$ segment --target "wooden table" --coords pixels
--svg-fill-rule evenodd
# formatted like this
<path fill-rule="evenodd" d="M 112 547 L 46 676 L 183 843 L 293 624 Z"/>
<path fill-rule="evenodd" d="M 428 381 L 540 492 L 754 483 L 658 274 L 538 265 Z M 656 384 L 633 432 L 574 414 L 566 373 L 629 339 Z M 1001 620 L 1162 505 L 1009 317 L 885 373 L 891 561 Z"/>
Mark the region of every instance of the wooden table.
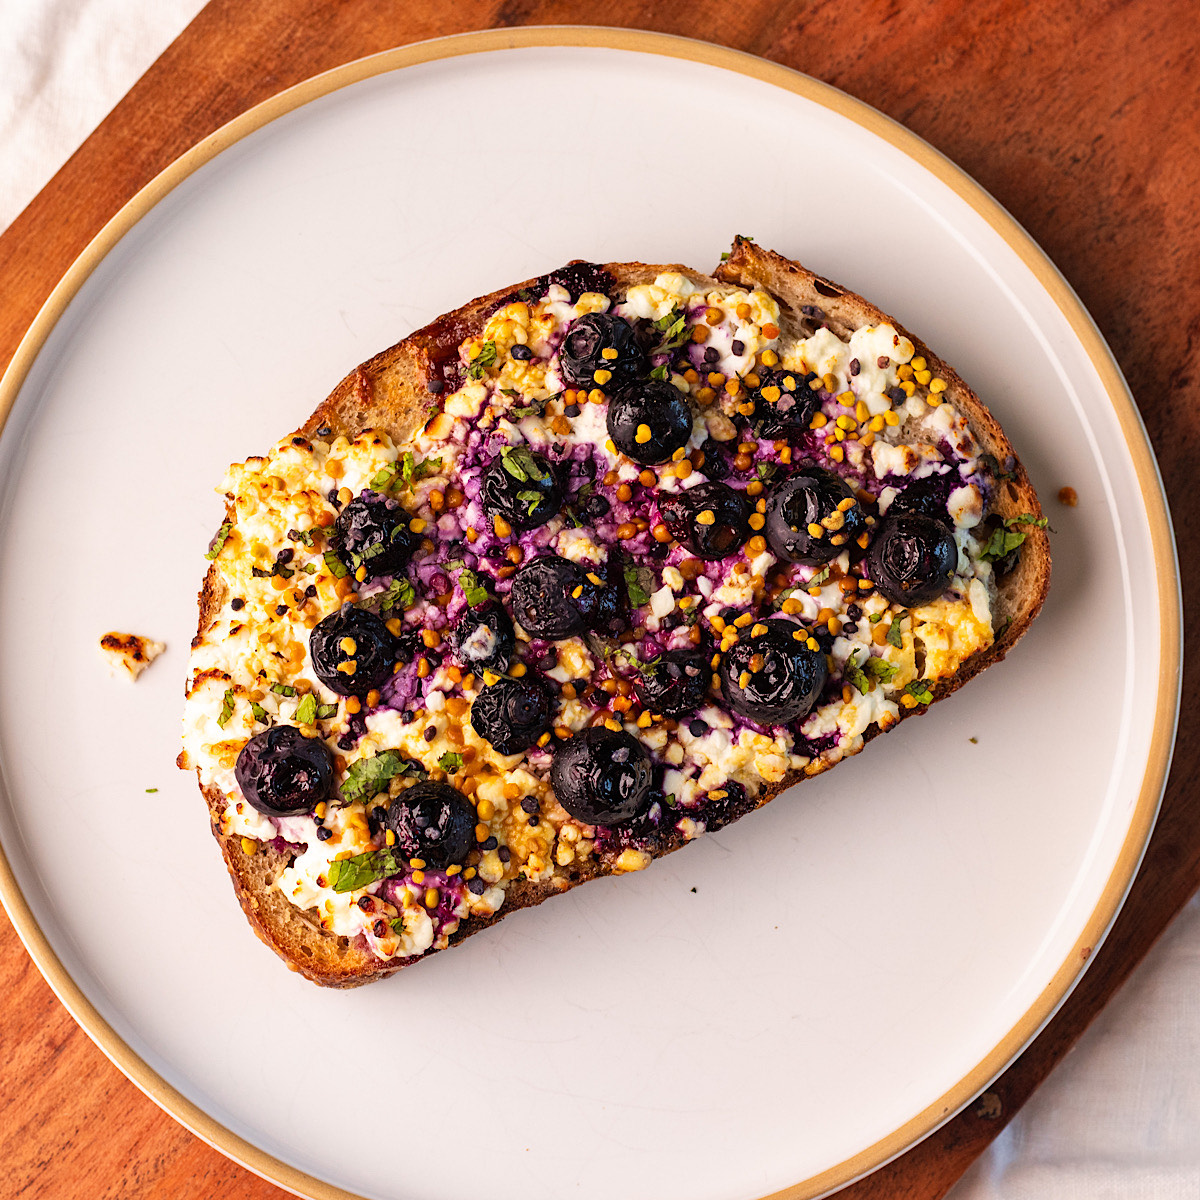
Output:
<path fill-rule="evenodd" d="M 6 364 L 42 301 L 83 246 L 124 201 L 168 163 L 222 123 L 287 86 L 352 58 L 432 36 L 507 24 L 574 23 L 625 25 L 705 38 L 769 57 L 838 86 L 899 120 L 943 151 L 992 192 L 1048 251 L 1096 319 L 1130 382 L 1159 457 L 1175 519 L 1188 609 L 1194 608 L 1200 555 L 1195 459 L 1200 447 L 1200 231 L 1193 208 L 1200 191 L 1200 25 L 1176 0 L 963 0 L 848 3 L 844 0 L 672 0 L 654 5 L 625 0 L 480 0 L 452 5 L 426 0 L 391 5 L 375 0 L 212 0 L 0 240 L 0 364 Z M 265 1200 L 285 1193 L 221 1157 L 161 1112 L 114 1069 L 61 1008 L 5 921 L 0 932 L 0 978 L 6 981 L 3 1064 L 0 1068 L 0 1148 L 5 1194 L 17 1196 Z M 1200 881 L 1200 698 L 1194 671 L 1186 680 L 1177 751 L 1162 816 L 1130 899 L 1098 958 L 1055 1021 L 978 1102 L 901 1159 L 841 1193 L 856 1200 L 940 1197 L 998 1133 L 1123 981 Z"/>

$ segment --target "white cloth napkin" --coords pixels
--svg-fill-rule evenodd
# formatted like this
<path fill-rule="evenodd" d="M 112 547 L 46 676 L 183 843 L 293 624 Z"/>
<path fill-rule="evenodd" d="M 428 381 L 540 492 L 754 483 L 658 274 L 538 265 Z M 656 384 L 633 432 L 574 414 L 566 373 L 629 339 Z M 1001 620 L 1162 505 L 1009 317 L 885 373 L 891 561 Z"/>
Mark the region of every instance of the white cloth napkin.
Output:
<path fill-rule="evenodd" d="M 1198 1200 L 1200 1185 L 1200 901 L 1191 902 L 1134 978 L 1105 1010 L 1072 1053 L 950 1195 L 957 1200 Z M 203 6 L 203 0 L 0 0 L 0 231 L 7 227 L 81 142 Z"/>

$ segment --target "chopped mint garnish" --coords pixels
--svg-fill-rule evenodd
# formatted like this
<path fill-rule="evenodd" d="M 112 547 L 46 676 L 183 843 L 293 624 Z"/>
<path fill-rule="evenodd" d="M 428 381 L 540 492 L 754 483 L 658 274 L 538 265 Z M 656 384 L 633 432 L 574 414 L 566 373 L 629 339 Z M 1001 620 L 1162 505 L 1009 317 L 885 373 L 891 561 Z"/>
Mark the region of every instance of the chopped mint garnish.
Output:
<path fill-rule="evenodd" d="M 381 469 L 370 481 L 370 488 L 380 492 L 386 492 L 393 486 L 400 472 L 399 464 L 389 464 Z"/>
<path fill-rule="evenodd" d="M 517 499 L 522 503 L 526 505 L 528 515 L 532 517 L 543 498 L 542 493 L 529 490 L 523 490 L 517 493 Z"/>
<path fill-rule="evenodd" d="M 317 719 L 322 720 L 330 719 L 336 715 L 338 708 L 337 704 L 322 704 L 317 707 L 316 714 Z"/>
<path fill-rule="evenodd" d="M 252 702 L 250 708 L 255 721 L 262 723 L 266 723 L 268 719 L 268 715 L 265 709 L 259 703 Z"/>
<path fill-rule="evenodd" d="M 869 615 L 868 619 L 871 624 L 877 624 L 882 618 L 884 614 L 883 612 L 877 612 Z"/>
<path fill-rule="evenodd" d="M 327 568 L 334 578 L 343 578 L 347 576 L 348 570 L 333 550 L 324 552 L 323 559 Z"/>
<path fill-rule="evenodd" d="M 504 447 L 501 452 L 503 468 L 520 483 L 539 482 L 547 480 L 547 474 L 538 463 L 528 445 Z"/>
<path fill-rule="evenodd" d="M 639 607 L 648 603 L 650 598 L 650 592 L 654 585 L 654 577 L 652 571 L 644 565 L 635 564 L 632 560 L 626 558 L 624 563 L 623 572 L 630 602 L 635 607 Z"/>
<path fill-rule="evenodd" d="M 416 596 L 415 589 L 409 580 L 402 578 L 394 578 L 387 588 L 374 599 L 378 598 L 379 608 L 382 613 L 388 613 L 395 609 L 405 610 L 414 604 Z"/>
<path fill-rule="evenodd" d="M 227 688 L 224 694 L 222 708 L 217 720 L 217 725 L 223 729 L 233 714 L 235 703 L 235 694 L 233 688 Z"/>
<path fill-rule="evenodd" d="M 469 606 L 475 609 L 488 601 L 489 594 L 479 575 L 471 569 L 463 569 L 459 574 L 457 581 Z"/>
<path fill-rule="evenodd" d="M 865 694 L 870 689 L 870 681 L 860 666 L 856 665 L 853 654 L 846 664 L 843 675 L 844 680 L 850 684 L 861 694 Z"/>
<path fill-rule="evenodd" d="M 438 767 L 449 774 L 452 774 L 460 770 L 463 764 L 463 759 L 461 754 L 447 751 L 438 759 Z"/>
<path fill-rule="evenodd" d="M 390 926 L 394 933 L 402 936 L 405 931 L 402 917 L 397 916 L 389 922 Z"/>
<path fill-rule="evenodd" d="M 328 876 L 330 885 L 334 891 L 339 893 L 361 889 L 377 881 L 402 872 L 407 864 L 402 854 L 390 849 L 365 852 L 349 858 L 334 860 L 330 865 Z"/>
<path fill-rule="evenodd" d="M 295 714 L 295 719 L 298 725 L 310 725 L 315 723 L 317 707 L 315 694 L 308 693 L 301 700 L 297 707 Z"/>
<path fill-rule="evenodd" d="M 275 683 L 271 685 L 270 690 L 275 693 L 287 697 L 294 697 L 297 693 L 294 686 L 281 683 Z"/>
<path fill-rule="evenodd" d="M 829 576 L 831 569 L 827 566 L 813 576 L 805 586 L 808 587 L 819 586 L 823 584 Z"/>
<path fill-rule="evenodd" d="M 668 368 L 666 364 L 662 364 L 653 368 L 650 373 L 650 378 L 659 381 L 665 381 L 668 373 Z"/>
<path fill-rule="evenodd" d="M 902 648 L 903 644 L 903 634 L 901 625 L 902 617 L 898 615 L 892 619 L 888 631 L 886 638 L 887 643 L 897 648 Z"/>
<path fill-rule="evenodd" d="M 776 473 L 778 469 L 778 463 L 766 462 L 757 464 L 756 472 L 759 480 L 765 482 L 769 481 Z"/>
<path fill-rule="evenodd" d="M 882 684 L 887 684 L 899 670 L 882 657 L 869 656 L 862 665 L 864 672 L 878 681 Z"/>
<path fill-rule="evenodd" d="M 159 789 L 155 787 L 144 789 L 147 794 L 157 793 Z"/>
<path fill-rule="evenodd" d="M 928 683 L 921 680 L 914 680 L 907 685 L 904 689 L 904 693 L 910 695 L 920 704 L 930 704 L 933 699 L 933 695 Z"/>
<path fill-rule="evenodd" d="M 469 364 L 467 370 L 468 377 L 473 380 L 481 379 L 486 372 L 487 368 L 496 362 L 497 355 L 497 348 L 494 341 L 489 340 L 483 343 L 477 355 Z"/>
<path fill-rule="evenodd" d="M 1016 527 L 1026 525 L 1044 528 L 1048 522 L 1048 518 L 1035 518 L 1030 512 L 1003 519 L 1003 525 L 994 530 L 980 557 L 982 561 L 994 562 L 1004 558 L 1026 541 L 1026 533 L 1019 531 Z"/>
<path fill-rule="evenodd" d="M 359 759 L 350 766 L 346 777 L 341 786 L 341 794 L 346 801 L 366 800 L 385 789 L 391 779 L 406 772 L 419 770 L 416 765 L 404 759 L 394 750 L 386 750 L 372 757 Z"/>
<path fill-rule="evenodd" d="M 207 559 L 212 560 L 217 557 L 231 533 L 233 526 L 231 522 L 224 522 L 220 527 L 210 546 L 205 556 Z"/>

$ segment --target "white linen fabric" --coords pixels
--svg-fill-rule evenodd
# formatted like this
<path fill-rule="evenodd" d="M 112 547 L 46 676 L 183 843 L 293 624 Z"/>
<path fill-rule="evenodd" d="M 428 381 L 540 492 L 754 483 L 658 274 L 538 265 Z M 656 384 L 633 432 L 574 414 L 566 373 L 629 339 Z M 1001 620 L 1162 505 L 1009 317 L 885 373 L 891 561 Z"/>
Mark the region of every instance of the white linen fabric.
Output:
<path fill-rule="evenodd" d="M 1195 1200 L 1200 1197 L 1200 910 L 1200 900 L 1192 900 L 1130 982 L 1099 1017 L 1070 1055 L 952 1192 L 950 1200 Z M 0 231 L 6 228 L 99 122 L 203 6 L 203 0 L 0 0 Z"/>

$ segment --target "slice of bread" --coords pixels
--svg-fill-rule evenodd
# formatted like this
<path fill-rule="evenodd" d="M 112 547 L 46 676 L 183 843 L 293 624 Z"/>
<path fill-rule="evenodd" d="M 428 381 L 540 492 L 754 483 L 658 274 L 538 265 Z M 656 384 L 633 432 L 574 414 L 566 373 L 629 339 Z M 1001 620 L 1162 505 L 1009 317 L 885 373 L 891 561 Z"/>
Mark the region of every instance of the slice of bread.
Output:
<path fill-rule="evenodd" d="M 887 323 L 911 340 L 933 374 L 947 383 L 942 398 L 965 416 L 978 443 L 999 465 L 989 512 L 1000 518 L 1042 517 L 1037 497 L 1005 434 L 972 390 L 916 337 L 859 296 L 739 236 L 729 257 L 709 277 L 677 265 L 607 264 L 602 268 L 615 282 L 617 295 L 674 271 L 702 289 L 722 284 L 762 288 L 779 302 L 784 333 L 807 338 L 822 324 L 844 339 L 863 326 Z M 354 436 L 367 429 L 383 430 L 401 447 L 435 414 L 448 390 L 444 379 L 465 338 L 479 335 L 490 315 L 524 289 L 543 290 L 548 276 L 481 297 L 444 316 L 367 361 L 343 379 L 297 433 L 303 438 Z M 252 845 L 225 829 L 226 794 L 211 784 L 204 789 L 215 834 L 243 909 L 259 936 L 294 970 L 325 986 L 354 986 L 390 974 L 417 959 L 385 960 L 376 957 L 361 940 L 325 932 L 311 913 L 298 909 L 274 885 L 291 856 L 263 842 Z M 1018 564 L 999 579 L 993 610 L 995 640 L 960 663 L 956 671 L 932 685 L 933 701 L 940 700 L 985 668 L 1002 659 L 1029 627 L 1046 597 L 1050 575 L 1048 540 L 1040 524 L 1024 524 Z M 451 946 L 515 910 L 532 905 L 613 869 L 602 857 L 594 856 L 555 871 L 552 878 L 538 883 L 522 878 L 510 881 L 502 908 L 493 916 L 467 916 L 449 938 Z M 214 563 L 200 593 L 199 635 L 207 631 L 226 600 L 222 578 Z M 817 758 L 805 771 L 795 771 L 761 789 L 752 806 L 762 806 L 792 785 L 831 766 Z M 655 858 L 680 847 L 687 838 L 676 832 L 660 840 L 653 853 Z M 925 704 L 899 711 L 901 719 L 925 711 Z M 872 724 L 863 735 L 864 743 L 882 731 Z M 179 756 L 182 768 L 194 767 L 185 754 Z"/>

